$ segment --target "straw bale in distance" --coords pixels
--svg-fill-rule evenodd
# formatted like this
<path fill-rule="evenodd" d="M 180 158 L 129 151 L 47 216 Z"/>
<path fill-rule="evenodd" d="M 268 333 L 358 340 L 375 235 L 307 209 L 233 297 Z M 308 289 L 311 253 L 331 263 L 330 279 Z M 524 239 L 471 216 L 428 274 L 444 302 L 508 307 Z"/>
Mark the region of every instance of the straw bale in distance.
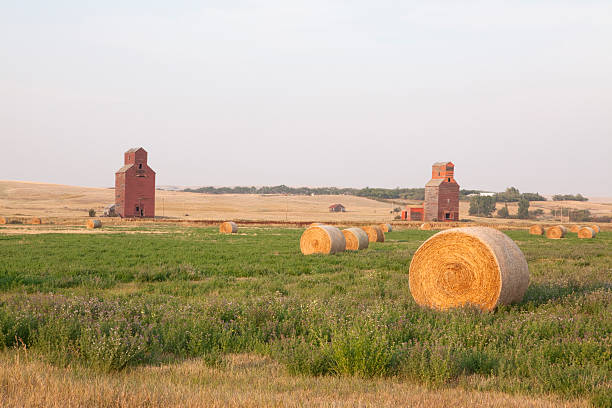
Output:
<path fill-rule="evenodd" d="M 369 240 L 368 236 L 364 230 L 360 228 L 355 227 L 342 230 L 344 236 L 346 241 L 346 250 L 360 250 L 368 248 L 369 244 Z"/>
<path fill-rule="evenodd" d="M 3 225 L 8 223 L 8 221 L 6 217 L 2 216 L 0 216 L 0 225 Z"/>
<path fill-rule="evenodd" d="M 594 224 L 594 225 L 589 226 L 596 232 L 594 233 L 598 233 L 600 232 L 600 228 L 599 226 Z"/>
<path fill-rule="evenodd" d="M 557 226 L 553 226 L 548 228 L 546 231 L 546 237 L 550 239 L 558 239 L 562 238 L 567 234 L 567 230 L 564 226 L 558 225 Z"/>
<path fill-rule="evenodd" d="M 578 234 L 578 238 L 594 238 L 597 234 L 597 233 L 593 228 L 589 227 L 584 227 L 580 228 L 577 234 Z"/>
<path fill-rule="evenodd" d="M 102 224 L 100 220 L 91 220 L 91 219 L 87 221 L 87 225 L 86 223 L 88 229 L 94 229 L 101 228 Z"/>
<path fill-rule="evenodd" d="M 310 224 L 309 227 L 319 226 L 321 225 L 325 225 L 325 224 L 318 222 L 314 222 Z"/>
<path fill-rule="evenodd" d="M 533 235 L 543 235 L 544 233 L 544 229 L 541 225 L 537 225 L 536 223 L 536 225 L 532 225 L 529 229 L 529 233 Z"/>
<path fill-rule="evenodd" d="M 35 225 L 39 225 L 43 223 L 42 222 L 41 218 L 35 217 L 34 217 L 29 220 L 29 224 Z"/>
<path fill-rule="evenodd" d="M 497 306 L 521 301 L 529 284 L 529 274 L 526 259 L 516 244 L 505 234 L 495 229 L 487 227 L 465 227 L 446 230 L 436 234 L 423 243 L 414 254 L 409 269 L 409 285 L 412 296 L 419 305 L 442 310 L 468 305 L 472 305 L 484 310 L 492 310 Z"/>
<path fill-rule="evenodd" d="M 316 226 L 306 229 L 303 233 L 300 240 L 300 249 L 303 254 L 306 255 L 318 253 L 323 254 L 332 254 L 345 251 L 346 245 L 346 240 L 344 235 L 337 227 L 326 225 L 322 225 L 320 226 Z"/>
<path fill-rule="evenodd" d="M 381 226 L 375 225 L 373 226 L 367 226 L 362 228 L 366 233 L 368 236 L 369 242 L 384 242 L 385 237 L 384 233 L 380 227 Z"/>
<path fill-rule="evenodd" d="M 220 233 L 230 234 L 235 233 L 239 230 L 238 229 L 237 225 L 233 222 L 229 221 L 231 222 L 224 222 L 220 225 L 219 229 Z"/>
<path fill-rule="evenodd" d="M 379 225 L 382 231 L 386 233 L 387 232 L 392 232 L 392 225 L 388 223 L 384 223 Z"/>
<path fill-rule="evenodd" d="M 422 223 L 419 229 L 422 230 L 431 230 L 433 229 L 433 225 L 430 223 Z"/>
<path fill-rule="evenodd" d="M 575 225 L 573 225 L 569 228 L 570 232 L 575 233 L 576 233 L 580 230 L 581 226 L 577 225 L 573 224 Z"/>

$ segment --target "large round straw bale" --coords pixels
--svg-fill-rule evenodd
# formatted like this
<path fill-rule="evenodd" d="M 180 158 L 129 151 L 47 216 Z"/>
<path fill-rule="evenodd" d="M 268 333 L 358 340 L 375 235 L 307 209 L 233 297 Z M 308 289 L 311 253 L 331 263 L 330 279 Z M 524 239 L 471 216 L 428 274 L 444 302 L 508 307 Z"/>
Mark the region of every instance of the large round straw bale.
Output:
<path fill-rule="evenodd" d="M 505 234 L 495 229 L 486 227 L 465 227 L 446 230 L 433 235 L 419 247 L 412 259 L 409 270 L 409 285 L 412 296 L 419 305 L 443 310 L 466 305 L 472 305 L 484 310 L 492 310 L 497 306 L 521 301 L 529 283 L 529 274 L 526 259 L 516 244 Z"/>
<path fill-rule="evenodd" d="M 346 240 L 344 235 L 337 227 L 325 225 L 311 227 L 305 230 L 300 239 L 300 247 L 302 254 L 307 255 L 316 253 L 327 254 L 332 254 L 344 251 L 346 246 Z"/>
<path fill-rule="evenodd" d="M 102 224 L 100 220 L 90 220 L 92 219 L 88 220 L 86 224 L 88 229 L 94 229 L 101 228 Z"/>
<path fill-rule="evenodd" d="M 574 224 L 575 225 L 571 225 L 570 229 L 569 227 L 570 232 L 575 233 L 576 233 L 580 230 L 581 226 Z"/>
<path fill-rule="evenodd" d="M 558 239 L 562 238 L 567 234 L 567 230 L 564 226 L 558 225 L 557 226 L 553 226 L 548 228 L 546 231 L 546 237 L 550 239 Z"/>
<path fill-rule="evenodd" d="M 346 250 L 360 250 L 368 248 L 369 244 L 369 238 L 367 234 L 363 229 L 354 227 L 356 228 L 349 228 L 342 231 L 346 241 Z"/>
<path fill-rule="evenodd" d="M 537 225 L 536 223 L 536 225 L 532 225 L 529 229 L 529 233 L 533 235 L 543 235 L 544 233 L 544 229 L 541 225 Z"/>
<path fill-rule="evenodd" d="M 221 224 L 219 229 L 220 233 L 224 233 L 229 234 L 238 232 L 238 228 L 236 223 L 229 221 L 231 222 L 224 222 Z"/>
<path fill-rule="evenodd" d="M 6 217 L 2 216 L 0 216 L 0 224 L 3 225 L 8 223 L 8 221 Z"/>
<path fill-rule="evenodd" d="M 381 224 L 379 225 L 382 231 L 386 233 L 387 232 L 392 232 L 393 229 L 391 224 L 385 223 L 386 224 Z"/>
<path fill-rule="evenodd" d="M 594 238 L 597 234 L 597 233 L 593 228 L 589 227 L 584 227 L 580 228 L 577 234 L 578 234 L 578 238 Z"/>
<path fill-rule="evenodd" d="M 34 217 L 29 220 L 29 224 L 38 225 L 42 224 L 42 222 L 41 218 L 35 217 Z"/>
<path fill-rule="evenodd" d="M 369 242 L 384 242 L 385 237 L 383 232 L 379 225 L 375 225 L 373 226 L 366 226 L 362 228 L 366 233 L 368 236 Z"/>
<path fill-rule="evenodd" d="M 600 232 L 600 228 L 599 226 L 594 224 L 594 225 L 589 226 L 596 232 L 594 233 L 598 233 Z"/>
<path fill-rule="evenodd" d="M 422 223 L 419 229 L 422 230 L 431 230 L 433 229 L 433 225 L 430 223 Z"/>

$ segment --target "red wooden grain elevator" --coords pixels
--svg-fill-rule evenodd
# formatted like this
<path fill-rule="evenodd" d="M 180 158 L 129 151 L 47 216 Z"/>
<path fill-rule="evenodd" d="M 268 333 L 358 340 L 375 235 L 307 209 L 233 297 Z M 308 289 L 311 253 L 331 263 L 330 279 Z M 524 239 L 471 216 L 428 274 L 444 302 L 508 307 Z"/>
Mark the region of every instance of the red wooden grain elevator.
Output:
<path fill-rule="evenodd" d="M 432 167 L 432 177 L 425 187 L 424 217 L 426 221 L 459 221 L 459 186 L 454 177 L 454 164 L 451 162 L 435 162 Z"/>
<path fill-rule="evenodd" d="M 142 147 L 129 149 L 124 155 L 124 166 L 119 169 L 115 174 L 115 201 L 116 213 L 123 218 L 153 218 L 155 215 L 155 173 L 147 164 L 147 152 Z"/>

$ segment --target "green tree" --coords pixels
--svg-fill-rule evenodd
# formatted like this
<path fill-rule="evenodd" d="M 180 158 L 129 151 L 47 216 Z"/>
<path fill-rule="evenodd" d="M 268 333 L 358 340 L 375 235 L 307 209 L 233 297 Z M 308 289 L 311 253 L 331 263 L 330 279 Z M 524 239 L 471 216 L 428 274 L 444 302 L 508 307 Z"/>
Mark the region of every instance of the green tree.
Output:
<path fill-rule="evenodd" d="M 481 196 L 474 196 L 470 198 L 470 203 L 469 214 L 472 215 L 490 217 L 495 210 L 495 197 Z"/>
<path fill-rule="evenodd" d="M 518 218 L 521 219 L 528 219 L 529 217 L 529 208 L 530 204 L 529 200 L 523 197 L 521 197 L 518 203 Z"/>
<path fill-rule="evenodd" d="M 501 218 L 510 218 L 509 211 L 506 203 L 505 206 L 501 208 L 501 209 L 497 211 L 497 216 Z"/>
<path fill-rule="evenodd" d="M 521 196 L 520 192 L 517 188 L 513 187 L 510 187 L 506 188 L 505 192 L 496 194 L 496 201 L 503 202 L 515 202 L 519 200 Z"/>

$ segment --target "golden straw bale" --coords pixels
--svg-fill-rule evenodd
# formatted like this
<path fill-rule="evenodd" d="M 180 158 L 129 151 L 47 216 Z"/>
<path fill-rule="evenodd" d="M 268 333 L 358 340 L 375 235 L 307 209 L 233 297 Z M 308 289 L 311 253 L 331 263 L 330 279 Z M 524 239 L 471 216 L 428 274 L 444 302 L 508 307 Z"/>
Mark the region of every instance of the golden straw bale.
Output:
<path fill-rule="evenodd" d="M 422 230 L 431 230 L 433 229 L 433 225 L 430 223 L 422 223 L 419 229 Z"/>
<path fill-rule="evenodd" d="M 576 233 L 580 230 L 581 226 L 577 225 L 573 224 L 575 225 L 573 225 L 569 228 L 570 232 L 575 233 Z"/>
<path fill-rule="evenodd" d="M 419 305 L 443 310 L 468 305 L 472 305 L 484 310 L 492 310 L 497 306 L 521 301 L 529 283 L 528 265 L 523 254 L 515 243 L 505 234 L 495 229 L 487 227 L 465 227 L 446 230 L 435 234 L 421 245 L 413 256 L 409 270 L 409 285 L 412 296 Z"/>
<path fill-rule="evenodd" d="M 316 253 L 327 254 L 332 254 L 344 251 L 346 247 L 346 240 L 344 235 L 337 227 L 325 225 L 311 227 L 305 230 L 300 239 L 300 247 L 302 254 L 307 255 Z"/>
<path fill-rule="evenodd" d="M 393 229 L 391 224 L 387 223 L 384 223 L 379 225 L 382 231 L 386 233 L 387 232 L 392 232 Z"/>
<path fill-rule="evenodd" d="M 594 230 L 596 234 L 600 232 L 600 228 L 599 226 L 594 224 L 594 225 L 589 226 Z"/>
<path fill-rule="evenodd" d="M 100 220 L 93 220 L 91 219 L 87 221 L 86 225 L 88 229 L 94 229 L 101 228 L 102 224 Z"/>
<path fill-rule="evenodd" d="M 220 225 L 219 230 L 220 233 L 230 234 L 232 233 L 236 233 L 238 230 L 237 224 L 233 222 L 229 221 L 231 222 L 224 222 Z"/>
<path fill-rule="evenodd" d="M 35 225 L 39 225 L 43 223 L 42 222 L 41 218 L 35 217 L 34 217 L 29 220 L 29 224 Z"/>
<path fill-rule="evenodd" d="M 594 238 L 598 234 L 597 233 L 593 228 L 589 227 L 584 227 L 580 228 L 577 234 L 578 234 L 578 238 Z"/>
<path fill-rule="evenodd" d="M 366 233 L 368 235 L 369 241 L 370 242 L 384 242 L 385 237 L 384 233 L 380 227 L 381 226 L 375 225 L 373 226 L 366 226 L 362 228 Z"/>
<path fill-rule="evenodd" d="M 368 248 L 369 244 L 369 238 L 367 234 L 363 229 L 354 227 L 356 228 L 349 228 L 342 231 L 346 241 L 346 250 L 360 250 Z"/>
<path fill-rule="evenodd" d="M 564 226 L 558 225 L 557 226 L 553 226 L 548 228 L 546 231 L 546 237 L 550 239 L 558 239 L 562 238 L 567 234 L 567 230 Z"/>
<path fill-rule="evenodd" d="M 3 225 L 8 223 L 8 221 L 6 217 L 2 216 L 0 216 L 0 224 Z"/>
<path fill-rule="evenodd" d="M 543 235 L 544 233 L 544 229 L 541 225 L 537 225 L 536 223 L 536 225 L 532 225 L 529 229 L 529 233 L 533 235 Z"/>

